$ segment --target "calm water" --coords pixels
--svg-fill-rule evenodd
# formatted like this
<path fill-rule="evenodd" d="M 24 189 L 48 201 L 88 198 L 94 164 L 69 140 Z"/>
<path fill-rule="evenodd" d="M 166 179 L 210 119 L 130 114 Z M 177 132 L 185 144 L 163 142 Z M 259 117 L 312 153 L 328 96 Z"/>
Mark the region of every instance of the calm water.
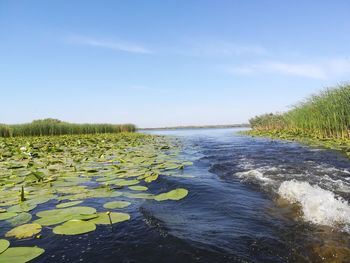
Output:
<path fill-rule="evenodd" d="M 132 220 L 109 227 L 98 227 L 97 231 L 81 236 L 65 237 L 53 235 L 49 229 L 45 229 L 42 234 L 43 238 L 34 242 L 47 250 L 36 262 L 183 262 L 350 262 L 350 180 L 350 161 L 339 153 L 333 151 L 311 148 L 299 144 L 259 138 L 252 138 L 239 135 L 235 129 L 209 129 L 201 130 L 153 131 L 152 133 L 178 137 L 183 144 L 182 156 L 192 161 L 194 165 L 184 170 L 184 175 L 195 176 L 190 178 L 180 178 L 163 176 L 151 185 L 150 192 L 166 191 L 180 186 L 189 190 L 188 197 L 178 202 L 157 202 L 150 200 L 138 200 L 124 211 L 131 214 Z M 17 241 L 15 245 L 34 245 L 32 241 Z M 93 200 L 86 200 L 84 204 L 92 206 L 96 205 Z"/>

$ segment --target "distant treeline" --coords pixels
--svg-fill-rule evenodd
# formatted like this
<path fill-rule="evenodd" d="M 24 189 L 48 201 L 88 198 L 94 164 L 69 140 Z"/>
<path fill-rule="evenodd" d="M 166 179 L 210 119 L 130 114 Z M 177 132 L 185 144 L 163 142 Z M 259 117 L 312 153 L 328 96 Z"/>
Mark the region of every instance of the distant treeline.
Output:
<path fill-rule="evenodd" d="M 251 126 L 254 130 L 285 132 L 292 133 L 298 135 L 312 136 L 318 138 L 335 138 L 350 139 L 350 85 L 348 84 L 326 89 L 318 94 L 310 97 L 303 102 L 296 105 L 290 110 L 281 114 L 264 114 L 250 119 Z"/>
<path fill-rule="evenodd" d="M 49 119 L 35 120 L 30 123 L 8 125 L 4 124 L 0 124 L 0 137 L 30 136 L 60 135 L 75 134 L 88 134 L 109 133 L 130 132 L 134 132 L 136 129 L 135 125 L 131 124 L 120 124 L 116 125 L 112 124 L 77 124 L 65 122 L 55 119 L 47 118 Z"/>
<path fill-rule="evenodd" d="M 246 127 L 250 127 L 250 125 L 248 124 L 233 124 L 231 125 L 211 125 L 193 126 L 177 126 L 169 127 L 151 128 L 140 128 L 140 130 L 168 130 L 185 129 L 206 129 L 225 128 L 235 128 Z"/>

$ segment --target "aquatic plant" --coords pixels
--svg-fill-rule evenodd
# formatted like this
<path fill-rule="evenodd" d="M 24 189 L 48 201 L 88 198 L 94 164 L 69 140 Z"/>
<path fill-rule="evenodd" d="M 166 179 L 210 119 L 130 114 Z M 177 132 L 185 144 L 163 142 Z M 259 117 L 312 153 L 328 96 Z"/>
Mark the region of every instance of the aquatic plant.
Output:
<path fill-rule="evenodd" d="M 322 139 L 323 138 L 333 138 L 350 139 L 350 85 L 348 84 L 332 88 L 326 89 L 318 94 L 312 96 L 296 105 L 290 110 L 284 113 L 278 114 L 264 114 L 250 119 L 250 124 L 252 128 L 256 130 L 282 132 L 280 131 L 287 132 L 298 135 L 310 136 Z"/>
<path fill-rule="evenodd" d="M 44 253 L 45 251 L 44 249 L 37 247 L 9 247 L 4 251 L 0 253 L 0 262 L 5 263 L 23 263 L 28 262 Z"/>
<path fill-rule="evenodd" d="M 5 236 L 8 237 L 15 237 L 19 239 L 28 238 L 33 236 L 37 234 L 41 231 L 42 228 L 41 225 L 40 225 L 36 223 L 31 223 L 33 224 L 26 224 L 18 226 L 11 230 L 7 232 Z"/>
<path fill-rule="evenodd" d="M 193 163 L 177 159 L 178 148 L 175 140 L 169 140 L 164 137 L 147 135 L 138 133 L 119 133 L 111 134 L 77 135 L 17 137 L 0 138 L 0 225 L 13 226 L 8 232 L 0 234 L 13 238 L 33 238 L 38 236 L 42 228 L 47 228 L 55 234 L 62 235 L 77 235 L 91 232 L 104 225 L 112 225 L 132 220 L 130 214 L 108 211 L 114 209 L 120 209 L 129 210 L 128 206 L 134 203 L 134 199 L 146 199 L 151 202 L 160 201 L 177 201 L 185 198 L 188 192 L 186 189 L 180 188 L 161 193 L 151 193 L 145 185 L 149 185 L 166 176 L 178 176 L 182 174 L 184 167 Z M 37 248 L 6 248 L 6 241 L 0 241 L 0 250 L 4 250 L 0 255 L 0 262 L 10 262 L 2 259 L 11 260 L 17 250 L 20 259 L 26 260 L 39 256 L 44 250 Z M 93 203 L 101 205 L 94 207 L 88 206 L 83 203 L 88 199 L 103 199 Z"/>
<path fill-rule="evenodd" d="M 10 245 L 10 242 L 9 241 L 4 239 L 0 239 L 0 254 L 6 250 Z"/>
<path fill-rule="evenodd" d="M 56 135 L 77 134 L 92 134 L 111 133 L 130 132 L 134 132 L 136 129 L 135 125 L 131 124 L 79 124 L 64 122 L 56 119 L 52 119 L 48 118 L 50 119 L 35 120 L 30 123 L 10 125 L 0 124 L 0 137 L 34 136 Z"/>

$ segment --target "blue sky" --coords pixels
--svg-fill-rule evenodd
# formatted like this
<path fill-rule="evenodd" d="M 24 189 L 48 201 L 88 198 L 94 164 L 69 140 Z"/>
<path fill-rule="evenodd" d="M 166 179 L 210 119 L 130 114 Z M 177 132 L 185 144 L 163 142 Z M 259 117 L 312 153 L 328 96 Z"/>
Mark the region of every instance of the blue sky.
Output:
<path fill-rule="evenodd" d="M 15 123 L 28 122 L 34 119 L 51 117 L 73 122 L 135 123 L 140 127 L 153 127 L 179 125 L 225 124 L 248 122 L 249 118 L 261 113 L 284 111 L 295 103 L 325 87 L 350 81 L 350 1 L 279 1 L 275 0 L 257 1 L 154 0 L 140 1 L 32 1 L 0 0 L 0 78 L 1 100 L 0 123 Z"/>

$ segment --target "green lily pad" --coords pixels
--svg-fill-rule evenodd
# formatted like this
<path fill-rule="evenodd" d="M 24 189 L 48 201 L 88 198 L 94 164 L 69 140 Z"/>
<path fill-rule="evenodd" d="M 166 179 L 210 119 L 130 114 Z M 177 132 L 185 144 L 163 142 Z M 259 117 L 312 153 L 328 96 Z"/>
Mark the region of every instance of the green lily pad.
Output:
<path fill-rule="evenodd" d="M 5 213 L 0 213 L 0 220 L 4 220 L 17 216 L 17 213 L 9 212 L 3 212 Z"/>
<path fill-rule="evenodd" d="M 143 180 L 147 183 L 149 183 L 154 181 L 157 180 L 159 175 L 158 174 L 154 174 L 152 175 L 147 177 Z"/>
<path fill-rule="evenodd" d="M 9 207 L 7 210 L 9 212 L 19 213 L 24 212 L 28 212 L 32 210 L 37 206 L 36 204 L 32 204 L 28 202 L 23 202 L 19 204 L 14 206 Z"/>
<path fill-rule="evenodd" d="M 128 187 L 130 190 L 139 191 L 144 191 L 148 190 L 148 187 L 144 186 L 132 186 Z"/>
<path fill-rule="evenodd" d="M 75 206 L 77 207 L 72 207 L 60 209 L 55 209 L 42 211 L 37 213 L 36 215 L 39 217 L 46 217 L 55 216 L 60 214 L 61 215 L 65 214 L 66 215 L 78 215 L 80 214 L 85 215 L 92 214 L 96 213 L 96 209 L 91 207 L 81 206 Z"/>
<path fill-rule="evenodd" d="M 157 201 L 174 200 L 178 200 L 182 199 L 188 195 L 188 190 L 181 188 L 177 188 L 179 189 L 172 190 L 166 193 L 159 194 L 154 197 L 155 200 Z"/>
<path fill-rule="evenodd" d="M 93 222 L 89 221 L 77 220 L 71 220 L 66 222 L 61 225 L 57 226 L 53 229 L 54 234 L 69 235 L 77 235 L 87 233 L 95 230 L 96 226 Z"/>
<path fill-rule="evenodd" d="M 154 199 L 155 196 L 153 194 L 143 193 L 124 193 L 123 195 L 126 197 L 130 198 L 141 199 Z"/>
<path fill-rule="evenodd" d="M 21 213 L 14 217 L 6 221 L 12 224 L 10 225 L 16 226 L 24 224 L 28 222 L 32 219 L 32 215 L 29 213 L 24 212 L 22 213 Z"/>
<path fill-rule="evenodd" d="M 0 213 L 3 213 L 7 211 L 6 209 L 2 208 L 0 208 Z"/>
<path fill-rule="evenodd" d="M 6 250 L 7 250 L 10 245 L 10 242 L 9 241 L 4 239 L 0 239 L 0 254 L 4 252 Z"/>
<path fill-rule="evenodd" d="M 43 226 L 49 226 L 59 224 L 70 220 L 74 217 L 72 215 L 68 214 L 58 214 L 58 215 L 43 217 L 36 220 L 33 222 L 39 224 Z"/>
<path fill-rule="evenodd" d="M 63 203 L 56 205 L 56 208 L 65 208 L 69 207 L 74 206 L 83 202 L 84 201 L 72 201 L 74 202 L 69 202 Z"/>
<path fill-rule="evenodd" d="M 31 223 L 33 224 L 25 224 L 17 227 L 7 232 L 5 236 L 8 237 L 14 237 L 19 239 L 28 238 L 32 237 L 37 234 L 41 231 L 41 225 L 40 225 L 36 223 Z"/>
<path fill-rule="evenodd" d="M 110 212 L 109 215 L 105 212 L 100 212 L 99 214 L 98 212 L 98 217 L 91 220 L 88 220 L 91 222 L 95 224 L 109 225 L 110 224 L 110 220 L 111 218 L 112 224 L 117 223 L 129 220 L 130 219 L 130 215 L 126 213 Z M 110 215 L 110 218 L 109 217 Z"/>
<path fill-rule="evenodd" d="M 37 205 L 45 203 L 56 197 L 56 196 L 53 195 L 49 197 L 40 197 L 36 198 L 26 201 L 28 203 L 32 205 Z"/>
<path fill-rule="evenodd" d="M 130 180 L 120 179 L 120 181 L 114 182 L 114 184 L 120 186 L 124 186 L 135 185 L 139 183 L 139 181 L 137 180 Z"/>
<path fill-rule="evenodd" d="M 35 247 L 14 247 L 12 248 L 8 248 L 7 250 L 0 254 L 0 263 L 25 263 L 39 256 L 45 252 L 45 250 L 41 248 Z"/>
<path fill-rule="evenodd" d="M 111 209 L 124 208 L 130 205 L 131 204 L 130 202 L 122 201 L 111 201 L 113 202 L 108 202 L 103 205 L 103 207 L 107 209 Z"/>

